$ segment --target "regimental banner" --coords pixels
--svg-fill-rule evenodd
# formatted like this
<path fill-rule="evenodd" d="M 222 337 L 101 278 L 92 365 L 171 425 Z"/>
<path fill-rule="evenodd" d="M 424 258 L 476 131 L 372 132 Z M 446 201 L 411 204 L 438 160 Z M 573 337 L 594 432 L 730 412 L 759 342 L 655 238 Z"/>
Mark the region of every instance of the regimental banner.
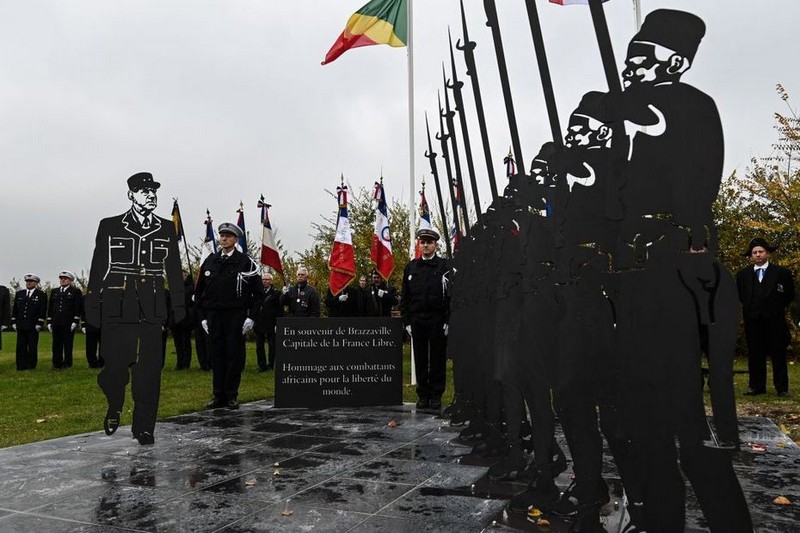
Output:
<path fill-rule="evenodd" d="M 314 408 L 395 405 L 402 404 L 403 361 L 402 356 L 402 323 L 398 318 L 278 318 L 276 335 L 275 402 L 276 408 L 299 407 Z"/>

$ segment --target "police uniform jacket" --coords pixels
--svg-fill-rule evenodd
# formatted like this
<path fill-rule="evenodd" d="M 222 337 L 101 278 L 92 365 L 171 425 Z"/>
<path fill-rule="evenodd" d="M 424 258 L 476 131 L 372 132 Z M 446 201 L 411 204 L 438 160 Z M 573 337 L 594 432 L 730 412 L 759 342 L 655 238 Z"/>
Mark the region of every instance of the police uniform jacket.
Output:
<path fill-rule="evenodd" d="M 47 313 L 47 294 L 39 288 L 35 288 L 29 298 L 27 289 L 20 290 L 16 293 L 13 306 L 13 310 L 11 319 L 12 325 L 16 325 L 19 330 L 33 330 L 37 326 L 43 327 Z"/>
<path fill-rule="evenodd" d="M 404 269 L 400 307 L 404 324 L 409 324 L 412 318 L 423 317 L 446 321 L 448 316 L 449 308 L 449 297 L 447 291 L 447 275 L 449 268 L 446 260 L 436 255 L 427 260 L 419 258 L 409 262 Z"/>
<path fill-rule="evenodd" d="M 273 287 L 264 291 L 264 297 L 256 315 L 254 328 L 256 332 L 262 333 L 266 333 L 274 331 L 277 322 L 277 318 L 283 316 L 283 308 L 281 305 L 281 293 Z"/>
<path fill-rule="evenodd" d="M 198 313 L 200 320 L 205 319 L 208 310 L 224 311 L 239 310 L 245 310 L 250 318 L 255 318 L 264 296 L 264 292 L 260 277 L 251 259 L 235 249 L 228 258 L 221 251 L 208 257 L 202 264 L 200 274 L 195 292 L 195 299 L 198 304 Z"/>
<path fill-rule="evenodd" d="M 66 326 L 79 323 L 82 307 L 83 294 L 76 286 L 69 285 L 62 292 L 62 287 L 58 287 L 51 290 L 48 306 L 49 323 L 52 325 L 62 326 Z"/>
<path fill-rule="evenodd" d="M 96 327 L 102 323 L 127 324 L 145 323 L 163 325 L 168 317 L 164 278 L 165 272 L 169 287 L 174 314 L 178 322 L 185 316 L 183 278 L 174 225 L 171 221 L 152 215 L 150 227 L 146 228 L 139 224 L 131 209 L 122 215 L 103 219 L 98 228 L 89 279 L 88 290 L 85 300 L 87 322 Z"/>

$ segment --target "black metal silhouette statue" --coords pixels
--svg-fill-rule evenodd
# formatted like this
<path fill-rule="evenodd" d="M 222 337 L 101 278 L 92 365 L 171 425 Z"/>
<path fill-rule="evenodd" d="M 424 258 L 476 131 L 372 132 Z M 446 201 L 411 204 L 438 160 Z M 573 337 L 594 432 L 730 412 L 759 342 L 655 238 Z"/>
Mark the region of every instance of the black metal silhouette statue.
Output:
<path fill-rule="evenodd" d="M 511 499 L 508 510 L 522 513 L 533 507 L 570 520 L 571 531 L 604 531 L 598 516 L 610 493 L 602 475 L 603 439 L 607 442 L 621 476 L 627 500 L 625 531 L 682 532 L 685 520 L 685 474 L 693 488 L 711 531 L 753 531 L 748 508 L 732 466 L 732 453 L 739 445 L 732 376 L 738 323 L 735 281 L 715 259 L 716 238 L 711 209 L 721 183 L 724 135 L 713 99 L 680 79 L 690 68 L 706 28 L 693 14 L 667 9 L 652 11 L 630 43 L 622 75 L 624 91 L 609 68 L 613 55 L 598 0 L 590 2 L 609 84 L 609 93 L 587 92 L 572 114 L 564 139 L 544 144 L 532 164 L 530 174 L 509 172 L 509 184 L 463 241 L 453 261 L 449 353 L 454 358 L 455 404 L 447 409 L 452 424 L 469 423 L 458 439 L 474 444 L 473 453 L 498 459 L 488 470 L 489 479 L 530 479 L 528 488 Z M 554 439 L 556 411 L 573 458 L 574 481 L 561 496 L 553 480 L 567 465 Z M 710 430 L 703 403 L 702 353 L 708 356 L 714 431 Z M 484 2 L 502 68 L 493 1 Z M 540 40 L 537 15 L 529 10 L 534 41 Z M 537 57 L 544 59 L 542 42 L 537 45 Z M 535 452 L 530 463 L 522 450 Z"/>
<path fill-rule="evenodd" d="M 157 205 L 157 190 L 160 186 L 150 173 L 140 172 L 128 178 L 128 197 L 132 203 L 131 209 L 121 215 L 104 219 L 99 223 L 85 302 L 87 324 L 103 329 L 103 342 L 100 349 L 105 365 L 98 376 L 98 383 L 109 402 L 104 424 L 105 434 L 112 435 L 119 426 L 127 385 L 130 380 L 134 404 L 132 428 L 133 436 L 143 445 L 154 444 L 154 431 L 159 401 L 162 360 L 162 329 L 168 317 L 167 289 L 170 293 L 175 322 L 184 319 L 184 287 L 176 234 L 173 223 L 152 213 Z"/>

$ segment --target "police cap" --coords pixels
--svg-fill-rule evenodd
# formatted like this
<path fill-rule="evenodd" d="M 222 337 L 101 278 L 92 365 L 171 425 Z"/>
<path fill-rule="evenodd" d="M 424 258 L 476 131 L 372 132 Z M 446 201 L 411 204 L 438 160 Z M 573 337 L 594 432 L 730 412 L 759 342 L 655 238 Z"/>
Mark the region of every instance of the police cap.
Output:
<path fill-rule="evenodd" d="M 41 282 L 40 281 L 40 277 L 32 273 L 28 273 L 24 275 L 24 281 L 33 281 L 37 283 Z"/>
<path fill-rule="evenodd" d="M 416 238 L 422 240 L 428 240 L 439 241 L 440 235 L 436 231 L 430 228 L 424 228 L 418 230 L 416 234 Z"/>
<path fill-rule="evenodd" d="M 70 271 L 62 270 L 64 271 L 59 272 L 58 277 L 60 278 L 64 277 L 68 278 L 72 281 L 76 280 L 75 279 L 75 274 Z"/>
<path fill-rule="evenodd" d="M 139 172 L 128 178 L 127 182 L 129 190 L 136 192 L 145 188 L 156 190 L 160 187 L 160 183 L 155 181 L 152 174 L 147 172 Z"/>
<path fill-rule="evenodd" d="M 235 237 L 240 238 L 244 235 L 241 229 L 238 225 L 229 222 L 225 222 L 220 224 L 217 231 L 221 234 L 225 233 L 226 234 L 234 235 Z"/>

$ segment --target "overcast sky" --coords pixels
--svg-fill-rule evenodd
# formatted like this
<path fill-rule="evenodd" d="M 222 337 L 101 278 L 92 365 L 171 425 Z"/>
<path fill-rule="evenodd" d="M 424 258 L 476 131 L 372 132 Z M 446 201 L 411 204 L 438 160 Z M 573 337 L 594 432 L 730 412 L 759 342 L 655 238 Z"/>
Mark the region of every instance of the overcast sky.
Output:
<path fill-rule="evenodd" d="M 353 187 L 371 187 L 382 169 L 388 196 L 407 199 L 409 186 L 406 49 L 377 46 L 351 50 L 326 67 L 319 64 L 349 18 L 366 0 L 50 0 L 25 0 L 0 3 L 0 179 L 3 187 L 0 196 L 0 284 L 31 271 L 53 282 L 61 269 L 88 271 L 98 220 L 128 210 L 125 178 L 138 171 L 151 171 L 160 182 L 158 215 L 169 218 L 173 197 L 178 197 L 190 243 L 201 242 L 206 207 L 216 222 L 233 221 L 240 200 L 245 202 L 247 228 L 258 235 L 257 199 L 262 192 L 273 206 L 270 216 L 281 240 L 291 252 L 308 247 L 311 223 L 336 211 L 335 201 L 324 190 L 336 188 L 341 172 Z M 745 167 L 753 155 L 769 155 L 774 136 L 772 112 L 786 110 L 773 89 L 781 82 L 800 103 L 800 71 L 797 67 L 796 23 L 800 16 L 798 0 L 642 0 L 644 13 L 664 6 L 695 12 L 708 27 L 693 67 L 683 78 L 715 98 L 724 124 L 726 145 L 725 174 Z M 562 128 L 584 92 L 606 88 L 588 6 L 563 7 L 538 1 Z M 424 153 L 424 111 L 436 121 L 436 96 L 441 84 L 441 60 L 448 59 L 447 28 L 450 24 L 455 38 L 461 35 L 458 0 L 414 0 L 415 175 L 431 181 Z M 523 0 L 497 0 L 524 157 L 529 160 L 550 134 Z M 493 47 L 480 0 L 465 0 L 471 38 L 477 42 L 477 61 L 498 177 L 503 175 L 502 160 L 510 145 Z M 612 0 L 605 5 L 617 61 L 620 65 L 635 25 L 631 0 Z M 455 54 L 465 93 L 484 208 L 490 196 L 471 95 L 460 52 Z"/>

